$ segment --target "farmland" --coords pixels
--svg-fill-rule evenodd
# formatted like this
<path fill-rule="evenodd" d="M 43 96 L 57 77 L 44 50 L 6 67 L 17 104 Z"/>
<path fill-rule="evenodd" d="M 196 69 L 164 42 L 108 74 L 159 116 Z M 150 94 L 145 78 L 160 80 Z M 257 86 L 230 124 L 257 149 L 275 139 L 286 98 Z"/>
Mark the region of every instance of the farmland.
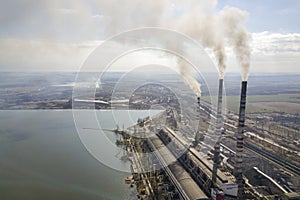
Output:
<path fill-rule="evenodd" d="M 300 113 L 300 94 L 278 94 L 276 95 L 254 95 L 250 96 L 250 94 L 247 98 L 247 108 L 246 112 L 248 113 L 267 112 L 281 112 L 293 114 Z M 238 112 L 239 100 L 240 97 L 237 95 L 233 96 L 228 96 L 224 97 L 224 107 L 236 113 Z M 216 102 L 217 97 L 215 96 L 211 96 L 213 104 L 217 103 Z M 210 101 L 210 97 L 209 96 L 205 96 L 201 98 L 206 101 Z"/>

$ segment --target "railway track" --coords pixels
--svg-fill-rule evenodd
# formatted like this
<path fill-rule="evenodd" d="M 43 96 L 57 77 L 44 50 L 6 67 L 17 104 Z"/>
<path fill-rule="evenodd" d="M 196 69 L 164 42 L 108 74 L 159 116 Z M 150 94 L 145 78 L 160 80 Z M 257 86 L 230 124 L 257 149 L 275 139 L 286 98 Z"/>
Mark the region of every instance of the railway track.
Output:
<path fill-rule="evenodd" d="M 281 158 L 279 158 L 275 155 L 269 152 L 263 150 L 255 146 L 245 142 L 244 145 L 245 149 L 252 150 L 250 151 L 254 152 L 259 155 L 266 158 L 267 159 L 286 169 L 294 174 L 295 174 L 298 176 L 300 176 L 300 167 L 296 166 L 293 164 Z M 233 139 L 232 137 L 231 139 Z"/>
<path fill-rule="evenodd" d="M 265 151 L 248 143 L 244 143 L 244 147 L 245 149 L 253 152 L 262 157 L 271 161 L 281 167 L 286 169 L 288 171 L 299 176 L 300 176 L 300 168 L 288 162 L 283 159 L 279 158 L 271 153 Z M 235 154 L 235 151 L 234 151 L 225 145 L 223 144 L 220 145 L 234 154 Z"/>
<path fill-rule="evenodd" d="M 245 148 L 249 149 L 257 153 L 262 156 L 267 158 L 275 163 L 276 163 L 284 168 L 288 169 L 288 171 L 292 172 L 297 175 L 300 176 L 300 168 L 290 163 L 283 159 L 279 158 L 271 153 L 264 151 L 263 150 L 256 147 L 248 143 L 246 143 L 244 144 Z"/>

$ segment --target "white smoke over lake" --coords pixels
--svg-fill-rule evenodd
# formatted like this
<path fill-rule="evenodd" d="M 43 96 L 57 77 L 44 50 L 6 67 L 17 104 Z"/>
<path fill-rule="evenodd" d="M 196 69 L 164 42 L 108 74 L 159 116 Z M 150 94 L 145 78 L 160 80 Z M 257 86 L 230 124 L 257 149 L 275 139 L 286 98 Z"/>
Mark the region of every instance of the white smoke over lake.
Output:
<path fill-rule="evenodd" d="M 226 69 L 226 61 L 227 53 L 225 50 L 228 45 L 234 48 L 236 56 L 243 70 L 243 77 L 245 78 L 250 65 L 250 58 L 249 37 L 243 25 L 244 20 L 247 16 L 244 11 L 231 7 L 226 7 L 219 12 L 216 10 L 217 0 L 142 0 L 86 0 L 88 1 L 76 0 L 72 1 L 66 0 L 46 0 L 37 4 L 34 0 L 30 0 L 28 4 L 17 6 L 17 2 L 13 0 L 1 9 L 5 16 L 9 16 L 6 8 L 19 7 L 24 7 L 29 9 L 17 9 L 18 16 L 27 16 L 23 17 L 13 18 L 15 23 L 22 28 L 36 30 L 35 35 L 40 35 L 43 42 L 43 36 L 52 41 L 62 41 L 72 43 L 79 43 L 83 40 L 96 40 L 100 41 L 127 30 L 144 27 L 155 27 L 166 28 L 186 34 L 196 40 L 206 48 L 211 50 L 216 64 L 218 66 L 220 79 L 224 77 Z M 57 59 L 52 59 L 49 52 L 44 60 L 64 60 L 59 55 Z M 40 53 L 37 49 L 33 53 L 40 57 Z M 59 51 L 52 48 L 53 54 Z M 44 16 L 43 21 L 39 16 Z M 178 44 L 179 49 L 183 44 Z M 180 41 L 175 41 L 175 43 L 180 43 Z M 9 22 L 10 18 L 5 21 Z"/>
<path fill-rule="evenodd" d="M 242 24 L 247 16 L 247 13 L 237 8 L 231 7 L 226 7 L 218 13 L 215 12 L 217 1 L 201 0 L 176 1 L 166 0 L 157 1 L 149 0 L 140 1 L 138 0 L 125 0 L 121 3 L 116 0 L 110 1 L 99 1 L 98 5 L 101 9 L 101 14 L 105 22 L 104 28 L 108 35 L 114 33 L 132 28 L 141 27 L 165 27 L 186 34 L 201 43 L 204 48 L 208 48 L 212 50 L 219 72 L 219 77 L 224 78 L 226 67 L 226 54 L 225 50 L 226 40 L 234 50 L 239 64 L 241 68 L 243 80 L 247 79 L 250 63 L 250 53 L 249 36 Z M 175 44 L 180 48 L 184 45 L 182 44 Z M 190 83 L 196 81 L 191 79 Z M 180 41 L 175 42 L 180 43 Z"/>

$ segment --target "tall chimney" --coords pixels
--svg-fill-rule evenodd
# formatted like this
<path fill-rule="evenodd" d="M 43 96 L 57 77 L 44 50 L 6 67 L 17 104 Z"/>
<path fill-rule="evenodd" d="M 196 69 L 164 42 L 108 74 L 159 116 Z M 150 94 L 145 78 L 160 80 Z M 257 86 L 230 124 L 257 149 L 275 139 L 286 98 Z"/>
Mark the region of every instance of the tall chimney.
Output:
<path fill-rule="evenodd" d="M 216 187 L 217 172 L 220 162 L 220 138 L 223 124 L 222 107 L 223 88 L 223 79 L 219 79 L 219 90 L 218 95 L 217 110 L 216 129 L 217 140 L 214 146 L 214 152 L 213 163 L 212 180 L 213 186 Z"/>
<path fill-rule="evenodd" d="M 242 81 L 241 95 L 240 104 L 239 116 L 238 129 L 236 144 L 236 153 L 234 171 L 235 178 L 238 185 L 238 199 L 244 199 L 244 192 L 243 173 L 243 164 L 242 166 L 243 158 L 243 154 L 244 140 L 243 142 L 244 136 L 244 125 L 245 119 L 246 101 L 247 85 L 247 81 Z"/>
<path fill-rule="evenodd" d="M 200 102 L 200 97 L 197 97 L 198 109 L 199 115 L 198 128 L 195 135 L 195 138 L 193 146 L 196 147 L 198 145 L 199 141 L 203 139 L 203 136 L 200 131 L 201 117 L 201 110 L 200 105 L 201 107 Z"/>
<path fill-rule="evenodd" d="M 217 122 L 216 126 L 217 124 L 216 128 L 220 130 L 221 129 L 223 124 L 222 125 L 223 121 L 222 110 L 222 105 L 223 89 L 223 79 L 219 79 L 219 88 L 218 97 L 217 112 Z"/>
<path fill-rule="evenodd" d="M 198 126 L 198 130 L 197 133 L 200 134 L 200 130 L 201 126 L 200 128 L 201 122 L 201 110 L 200 97 L 197 97 L 198 102 L 199 116 Z"/>

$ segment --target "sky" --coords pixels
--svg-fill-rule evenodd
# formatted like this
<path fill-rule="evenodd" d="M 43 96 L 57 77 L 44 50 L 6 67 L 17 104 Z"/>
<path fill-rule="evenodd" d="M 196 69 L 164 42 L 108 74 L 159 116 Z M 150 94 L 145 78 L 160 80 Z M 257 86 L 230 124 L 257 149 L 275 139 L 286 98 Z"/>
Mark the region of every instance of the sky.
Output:
<path fill-rule="evenodd" d="M 176 26 L 172 26 L 175 20 L 185 13 L 193 12 L 200 13 L 212 13 L 217 16 L 226 5 L 236 7 L 248 14 L 244 25 L 251 36 L 251 67 L 250 72 L 254 73 L 285 72 L 300 73 L 300 13 L 300 0 L 253 0 L 249 1 L 233 0 L 189 0 L 185 1 L 173 0 L 146 0 L 142 1 L 138 0 L 48 0 L 41 1 L 37 0 L 11 0 L 1 2 L 0 11 L 0 71 L 77 71 L 94 49 L 104 41 L 114 35 L 130 29 L 151 26 L 172 29 L 181 32 Z M 128 66 L 135 62 L 140 63 L 137 59 L 143 60 L 145 64 L 149 60 L 161 60 L 163 64 L 168 65 L 165 58 L 146 52 L 138 52 L 137 56 L 133 54 L 121 58 L 117 63 L 120 67 L 115 70 L 125 70 L 123 66 Z M 240 70 L 232 48 L 226 46 L 226 63 L 228 72 L 236 72 Z M 209 48 L 207 49 L 209 56 L 213 56 Z M 168 64 L 175 64 L 173 60 Z"/>

